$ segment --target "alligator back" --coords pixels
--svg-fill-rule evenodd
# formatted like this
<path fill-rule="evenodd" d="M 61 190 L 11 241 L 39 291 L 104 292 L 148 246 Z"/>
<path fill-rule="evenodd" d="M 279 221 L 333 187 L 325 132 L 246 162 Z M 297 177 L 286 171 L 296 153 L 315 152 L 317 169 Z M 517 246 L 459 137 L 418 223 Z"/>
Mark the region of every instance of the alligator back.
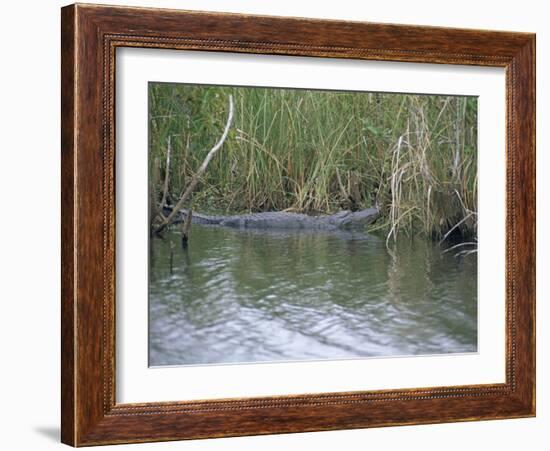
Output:
<path fill-rule="evenodd" d="M 193 212 L 192 223 L 210 225 L 219 225 L 228 227 L 243 228 L 270 229 L 327 229 L 346 228 L 346 229 L 362 227 L 374 221 L 379 215 L 378 209 L 374 208 L 370 208 L 356 212 L 346 211 L 342 211 L 332 215 L 328 215 L 312 216 L 304 214 L 285 212 L 265 212 L 226 216 L 206 215 Z M 180 210 L 181 216 L 179 221 L 183 221 L 188 213 L 187 210 Z"/>
<path fill-rule="evenodd" d="M 262 212 L 242 215 L 228 216 L 220 222 L 220 225 L 232 227 L 245 228 L 255 228 L 266 229 L 270 228 L 287 229 L 302 229 L 325 228 L 331 224 L 326 224 L 315 217 L 302 214 L 286 212 Z"/>

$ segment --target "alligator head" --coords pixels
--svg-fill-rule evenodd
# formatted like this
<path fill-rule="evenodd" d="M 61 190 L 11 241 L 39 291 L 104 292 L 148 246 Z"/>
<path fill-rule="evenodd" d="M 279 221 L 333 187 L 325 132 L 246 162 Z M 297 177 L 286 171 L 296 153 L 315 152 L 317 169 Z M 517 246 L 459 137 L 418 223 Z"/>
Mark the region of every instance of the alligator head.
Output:
<path fill-rule="evenodd" d="M 360 228 L 373 222 L 379 217 L 379 212 L 378 208 L 370 208 L 362 210 L 355 212 L 347 211 L 343 211 L 331 216 L 330 218 L 334 220 L 338 227 L 346 229 L 356 228 Z"/>

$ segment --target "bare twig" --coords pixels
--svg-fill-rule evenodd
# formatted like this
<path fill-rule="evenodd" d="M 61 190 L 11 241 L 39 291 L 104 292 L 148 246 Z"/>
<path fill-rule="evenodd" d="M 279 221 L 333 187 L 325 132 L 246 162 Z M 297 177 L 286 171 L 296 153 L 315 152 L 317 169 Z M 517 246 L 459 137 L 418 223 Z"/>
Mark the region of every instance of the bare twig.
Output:
<path fill-rule="evenodd" d="M 453 226 L 443 237 L 438 243 L 440 246 L 451 233 L 471 216 L 472 216 L 472 213 L 468 213 L 465 217 Z"/>
<path fill-rule="evenodd" d="M 171 143 L 171 138 L 169 135 L 167 146 L 167 153 L 165 173 L 165 177 L 163 190 L 163 194 L 160 206 L 161 212 L 166 203 L 168 192 L 170 173 L 170 169 Z"/>
<path fill-rule="evenodd" d="M 179 212 L 193 191 L 200 178 L 205 171 L 208 165 L 217 152 L 222 146 L 228 134 L 233 118 L 234 107 L 233 98 L 230 94 L 229 99 L 229 113 L 225 128 L 221 137 L 219 140 L 209 152 L 187 187 L 185 191 L 170 213 L 161 223 L 156 229 L 154 233 L 159 233 L 170 224 Z"/>
<path fill-rule="evenodd" d="M 474 241 L 475 242 L 465 242 L 454 245 L 453 246 L 448 248 L 442 252 L 443 254 L 460 247 L 467 246 L 477 246 L 478 244 L 478 243 Z"/>
<path fill-rule="evenodd" d="M 455 257 L 458 257 L 471 255 L 477 253 L 477 248 L 475 249 L 462 251 L 455 254 Z"/>

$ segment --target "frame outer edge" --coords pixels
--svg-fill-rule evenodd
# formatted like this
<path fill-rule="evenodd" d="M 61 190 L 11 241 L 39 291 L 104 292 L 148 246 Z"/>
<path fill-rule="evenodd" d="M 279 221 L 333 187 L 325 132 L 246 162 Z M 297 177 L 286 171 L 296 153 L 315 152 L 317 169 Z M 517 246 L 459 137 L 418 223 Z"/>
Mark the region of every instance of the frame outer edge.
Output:
<path fill-rule="evenodd" d="M 100 365 L 113 342 L 100 341 L 101 314 L 98 310 L 101 290 L 97 282 L 101 279 L 96 261 L 107 258 L 96 244 L 100 225 L 105 223 L 105 216 L 100 216 L 100 199 L 111 192 L 105 182 L 98 188 L 97 180 L 106 164 L 100 141 L 101 108 L 105 99 L 98 87 L 102 82 L 98 65 L 105 64 L 102 40 L 112 29 L 147 34 L 161 26 L 179 36 L 179 26 L 157 10 L 142 9 L 151 23 L 140 21 L 126 9 L 96 5 L 72 5 L 62 9 L 62 192 L 62 340 L 61 344 L 62 414 L 62 442 L 73 446 L 126 443 L 310 431 L 364 427 L 521 417 L 534 415 L 534 304 L 534 218 L 534 171 L 535 165 L 534 144 L 534 35 L 506 33 L 487 34 L 498 48 L 494 55 L 505 55 L 499 60 L 479 62 L 468 55 L 458 55 L 458 59 L 441 58 L 442 63 L 506 66 L 512 60 L 520 75 L 517 79 L 518 101 L 517 115 L 512 126 L 516 134 L 515 147 L 520 147 L 514 172 L 519 176 L 520 188 L 515 196 L 520 208 L 530 209 L 520 216 L 515 234 L 523 245 L 514 266 L 525 265 L 517 270 L 518 302 L 518 390 L 494 398 L 494 407 L 479 394 L 469 397 L 469 404 L 458 413 L 453 412 L 460 398 L 451 395 L 440 399 L 425 396 L 406 406 L 412 419 L 403 417 L 385 418 L 394 411 L 381 402 L 370 405 L 380 414 L 373 414 L 359 403 L 335 403 L 330 410 L 341 418 L 325 424 L 328 406 L 315 407 L 308 423 L 300 406 L 265 406 L 265 425 L 258 421 L 258 412 L 228 406 L 177 415 L 169 412 L 141 412 L 134 416 L 112 410 L 105 402 L 104 384 L 109 368 Z M 414 412 L 423 407 L 447 408 L 447 416 L 420 416 Z M 203 13 L 199 22 L 214 17 L 221 20 L 226 15 Z M 428 54 L 418 57 L 421 62 L 434 62 L 435 56 Z M 286 45 L 269 43 L 257 53 L 269 53 L 269 48 Z M 514 56 L 503 45 L 507 38 L 512 39 Z M 408 47 L 401 56 L 389 56 L 390 60 L 407 60 Z M 187 20 L 203 40 L 206 32 Z M 299 53 L 309 54 L 313 52 L 307 45 Z M 232 423 L 226 428 L 219 428 L 229 417 Z M 233 47 L 216 51 L 247 51 Z M 80 112 L 87 120 L 79 121 Z M 264 38 L 260 32 L 258 43 Z M 445 49 L 444 55 L 453 53 Z"/>
<path fill-rule="evenodd" d="M 536 76 L 536 34 L 533 34 L 531 45 L 531 59 L 532 81 L 531 89 L 532 101 L 532 135 L 531 139 L 532 145 L 532 156 L 533 200 L 532 198 L 533 206 L 532 235 L 533 236 L 532 249 L 533 254 L 532 285 L 533 295 L 532 316 L 532 337 L 533 341 L 532 346 L 533 371 L 532 378 L 532 387 L 531 394 L 532 398 L 531 413 L 536 417 L 536 254 L 537 250 L 536 245 L 536 165 Z"/>
<path fill-rule="evenodd" d="M 518 242 L 516 264 L 517 303 L 521 306 L 518 310 L 516 325 L 519 329 L 518 334 L 518 348 L 527 352 L 517 352 L 518 368 L 521 373 L 521 384 L 518 388 L 518 394 L 527 416 L 536 416 L 536 329 L 535 325 L 536 309 L 536 35 L 532 33 L 528 42 L 516 56 L 513 63 L 519 73 L 517 77 L 517 117 L 515 126 L 517 135 L 516 147 L 521 147 L 522 151 L 517 153 L 517 172 L 521 185 L 517 188 L 516 201 L 523 214 L 518 215 L 516 234 Z"/>
<path fill-rule="evenodd" d="M 75 152 L 76 144 L 76 71 L 76 5 L 61 7 L 61 172 L 61 334 L 61 442 L 76 447 L 77 426 L 76 421 L 76 392 L 77 386 L 75 365 L 76 355 L 76 310 L 75 306 L 76 298 L 76 251 L 75 196 L 76 166 Z"/>

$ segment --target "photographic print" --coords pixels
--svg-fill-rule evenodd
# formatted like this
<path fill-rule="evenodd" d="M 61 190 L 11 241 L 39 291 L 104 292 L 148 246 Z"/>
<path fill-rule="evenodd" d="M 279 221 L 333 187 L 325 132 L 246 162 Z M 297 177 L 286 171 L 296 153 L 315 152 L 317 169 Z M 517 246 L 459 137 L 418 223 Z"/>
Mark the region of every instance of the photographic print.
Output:
<path fill-rule="evenodd" d="M 252 87 L 196 85 L 150 82 L 148 86 L 149 168 L 149 366 L 276 362 L 470 353 L 477 352 L 478 335 L 477 218 L 478 152 L 477 97 Z"/>

